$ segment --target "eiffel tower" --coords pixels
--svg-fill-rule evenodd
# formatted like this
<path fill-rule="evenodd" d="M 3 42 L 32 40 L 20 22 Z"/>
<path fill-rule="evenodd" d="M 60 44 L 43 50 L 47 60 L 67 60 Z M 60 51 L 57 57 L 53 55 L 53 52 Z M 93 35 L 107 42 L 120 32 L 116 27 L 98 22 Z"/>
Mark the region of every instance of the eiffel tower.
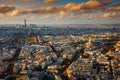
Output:
<path fill-rule="evenodd" d="M 26 43 L 26 41 L 28 34 L 27 26 L 26 19 L 24 19 L 24 31 L 25 33 L 23 41 L 25 45 Z"/>
<path fill-rule="evenodd" d="M 24 21 L 24 30 L 27 35 L 28 33 L 27 28 L 26 19 Z"/>

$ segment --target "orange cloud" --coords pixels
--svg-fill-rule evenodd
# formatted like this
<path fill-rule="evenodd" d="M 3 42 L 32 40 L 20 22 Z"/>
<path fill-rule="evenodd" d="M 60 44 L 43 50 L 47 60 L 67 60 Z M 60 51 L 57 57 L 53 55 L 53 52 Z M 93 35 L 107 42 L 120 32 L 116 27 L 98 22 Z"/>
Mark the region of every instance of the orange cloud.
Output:
<path fill-rule="evenodd" d="M 111 0 L 99 1 L 101 0 L 93 0 L 95 1 L 90 1 L 83 3 L 78 4 L 76 3 L 67 3 L 69 4 L 65 5 L 65 8 L 75 11 L 82 10 L 95 10 L 107 5 L 111 3 Z"/>
<path fill-rule="evenodd" d="M 116 11 L 120 11 L 120 4 L 113 6 L 106 9 L 105 11 L 108 12 Z"/>
<path fill-rule="evenodd" d="M 9 14 L 7 15 L 14 16 L 23 16 L 32 14 L 32 10 L 15 10 L 13 11 Z"/>
<path fill-rule="evenodd" d="M 22 13 L 18 10 L 14 10 L 11 14 L 10 12 L 10 16 L 17 16 L 21 14 Z"/>
<path fill-rule="evenodd" d="M 28 15 L 32 16 L 35 15 L 39 16 L 37 15 L 41 16 L 48 15 L 44 17 L 47 18 L 51 16 L 51 17 L 55 17 L 58 16 L 59 18 L 72 17 L 76 17 L 74 18 L 79 17 L 81 17 L 79 16 L 83 13 L 92 12 L 98 10 L 99 10 L 103 7 L 110 4 L 111 2 L 111 0 L 104 0 L 106 1 L 100 0 L 95 0 L 93 1 L 89 1 L 82 3 L 67 3 L 66 5 L 54 6 L 40 6 L 33 9 L 27 9 L 21 10 L 17 9 L 13 9 L 12 12 L 11 12 L 7 15 L 12 16 L 24 16 Z M 33 0 L 20 0 L 23 1 L 35 1 Z M 47 0 L 45 1 L 49 1 L 51 0 Z"/>
<path fill-rule="evenodd" d="M 11 7 L 3 5 L 0 5 L 0 13 L 5 14 L 14 10 L 15 10 L 15 7 Z"/>
<path fill-rule="evenodd" d="M 104 12 L 106 13 L 94 14 L 90 14 L 87 16 L 85 17 L 89 19 L 98 18 L 106 18 L 107 19 L 120 17 L 120 13 L 114 12 Z"/>
<path fill-rule="evenodd" d="M 58 1 L 56 0 L 44 0 L 44 3 L 56 3 Z"/>
<path fill-rule="evenodd" d="M 120 16 L 120 14 L 115 12 L 109 13 L 111 12 L 106 12 L 108 13 L 104 13 L 98 16 L 101 18 L 109 18 L 116 17 Z"/>
<path fill-rule="evenodd" d="M 36 0 L 19 0 L 22 2 L 31 2 Z"/>
<path fill-rule="evenodd" d="M 3 17 L 4 15 L 5 14 L 1 14 L 0 12 L 0 17 Z"/>
<path fill-rule="evenodd" d="M 8 0 L 8 2 L 14 2 L 16 0 Z"/>
<path fill-rule="evenodd" d="M 59 14 L 60 17 L 62 17 L 66 16 L 66 12 L 64 11 L 60 11 Z"/>

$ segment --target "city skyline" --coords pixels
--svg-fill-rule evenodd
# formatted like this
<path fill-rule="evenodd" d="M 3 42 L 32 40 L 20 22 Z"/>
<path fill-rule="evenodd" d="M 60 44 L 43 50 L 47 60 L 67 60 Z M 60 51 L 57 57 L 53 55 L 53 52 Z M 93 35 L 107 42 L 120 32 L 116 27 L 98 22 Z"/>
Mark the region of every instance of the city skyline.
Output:
<path fill-rule="evenodd" d="M 66 1 L 62 0 L 0 0 L 0 24 L 22 24 L 24 19 L 26 18 L 28 22 L 28 23 L 41 24 L 110 24 L 119 23 L 120 17 L 120 1 L 118 0 L 64 0 Z"/>

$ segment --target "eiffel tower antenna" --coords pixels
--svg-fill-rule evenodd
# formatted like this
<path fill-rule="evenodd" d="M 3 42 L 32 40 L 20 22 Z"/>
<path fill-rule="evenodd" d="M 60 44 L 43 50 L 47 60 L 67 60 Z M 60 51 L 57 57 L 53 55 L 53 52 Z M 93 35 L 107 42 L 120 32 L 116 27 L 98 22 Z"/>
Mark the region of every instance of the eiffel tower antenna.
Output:
<path fill-rule="evenodd" d="M 25 31 L 25 33 L 27 28 L 26 27 L 26 19 L 24 19 L 24 21 Z"/>

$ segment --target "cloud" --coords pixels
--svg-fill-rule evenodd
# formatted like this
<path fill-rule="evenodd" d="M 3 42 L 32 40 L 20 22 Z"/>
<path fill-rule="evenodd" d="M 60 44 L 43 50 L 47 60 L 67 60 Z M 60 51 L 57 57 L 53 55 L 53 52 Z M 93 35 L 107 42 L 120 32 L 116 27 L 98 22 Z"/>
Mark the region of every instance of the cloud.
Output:
<path fill-rule="evenodd" d="M 98 17 L 103 18 L 111 18 L 116 17 L 120 17 L 120 14 L 115 12 L 109 13 L 111 12 L 106 12 L 102 14 Z"/>
<path fill-rule="evenodd" d="M 13 12 L 8 15 L 12 16 L 16 16 L 21 15 L 21 12 L 18 10 L 14 10 Z"/>
<path fill-rule="evenodd" d="M 100 1 L 90 1 L 83 3 L 69 3 L 65 5 L 55 6 L 39 6 L 38 8 L 31 10 L 26 10 L 27 13 L 27 11 L 31 13 L 29 14 L 37 14 L 41 15 L 48 14 L 54 14 L 59 13 L 57 14 L 61 13 L 60 14 L 64 12 L 64 13 L 71 14 L 78 14 L 82 13 L 96 10 L 100 8 L 109 4 L 110 4 L 110 0 L 102 1 L 98 0 Z M 25 13 L 24 9 L 22 13 Z"/>
<path fill-rule="evenodd" d="M 1 14 L 0 12 L 0 17 L 3 17 L 4 15 L 5 14 Z"/>
<path fill-rule="evenodd" d="M 81 16 L 80 15 L 84 13 L 93 12 L 97 10 L 99 10 L 103 7 L 109 5 L 111 2 L 111 0 L 104 0 L 106 1 L 100 0 L 95 0 L 93 1 L 89 1 L 82 3 L 68 3 L 64 5 L 52 6 L 40 6 L 33 9 L 20 9 L 22 10 L 18 9 L 14 9 L 14 7 L 12 11 L 11 9 L 11 12 L 7 15 L 10 16 L 36 16 L 34 15 L 40 16 L 44 16 L 46 18 L 50 18 L 50 16 L 53 17 L 65 18 L 68 17 L 72 17 L 76 18 Z M 45 0 L 46 2 L 49 1 L 48 2 L 52 0 Z M 25 1 L 32 1 L 30 0 L 22 0 Z"/>
<path fill-rule="evenodd" d="M 56 3 L 58 1 L 56 0 L 44 0 L 44 3 Z"/>
<path fill-rule="evenodd" d="M 49 14 L 45 15 L 39 17 L 42 19 L 46 19 L 51 18 L 54 16 L 55 18 L 55 15 Z"/>
<path fill-rule="evenodd" d="M 14 10 L 15 10 L 15 7 L 11 7 L 3 5 L 0 5 L 0 13 L 5 14 Z"/>
<path fill-rule="evenodd" d="M 15 10 L 13 11 L 7 15 L 11 16 L 21 16 L 30 15 L 32 12 L 32 10 Z"/>
<path fill-rule="evenodd" d="M 103 12 L 105 13 L 93 14 L 89 14 L 85 17 L 89 19 L 99 18 L 100 20 L 100 18 L 104 19 L 102 18 L 107 19 L 116 18 L 120 17 L 120 13 L 116 12 Z"/>
<path fill-rule="evenodd" d="M 22 2 L 32 2 L 36 0 L 34 0 L 19 0 Z"/>
<path fill-rule="evenodd" d="M 90 1 L 83 3 L 78 3 L 80 4 L 74 3 L 69 3 L 66 5 L 65 6 L 66 8 L 74 11 L 85 10 L 83 11 L 88 10 L 95 10 L 107 5 L 111 3 L 111 0 L 107 0 L 103 1 L 99 0 L 93 0 L 95 1 Z"/>
<path fill-rule="evenodd" d="M 85 17 L 89 19 L 96 18 L 99 16 L 95 14 L 89 14 Z"/>
<path fill-rule="evenodd" d="M 115 5 L 106 9 L 105 11 L 107 12 L 120 11 L 120 4 L 116 5 Z"/>
<path fill-rule="evenodd" d="M 14 2 L 16 0 L 8 0 L 8 2 Z"/>
<path fill-rule="evenodd" d="M 63 17 L 67 15 L 68 14 L 64 11 L 60 11 L 59 14 L 60 17 Z"/>
<path fill-rule="evenodd" d="M 18 1 L 25 2 L 32 2 L 36 0 L 20 0 Z M 6 0 L 9 2 L 15 2 L 15 0 Z"/>

